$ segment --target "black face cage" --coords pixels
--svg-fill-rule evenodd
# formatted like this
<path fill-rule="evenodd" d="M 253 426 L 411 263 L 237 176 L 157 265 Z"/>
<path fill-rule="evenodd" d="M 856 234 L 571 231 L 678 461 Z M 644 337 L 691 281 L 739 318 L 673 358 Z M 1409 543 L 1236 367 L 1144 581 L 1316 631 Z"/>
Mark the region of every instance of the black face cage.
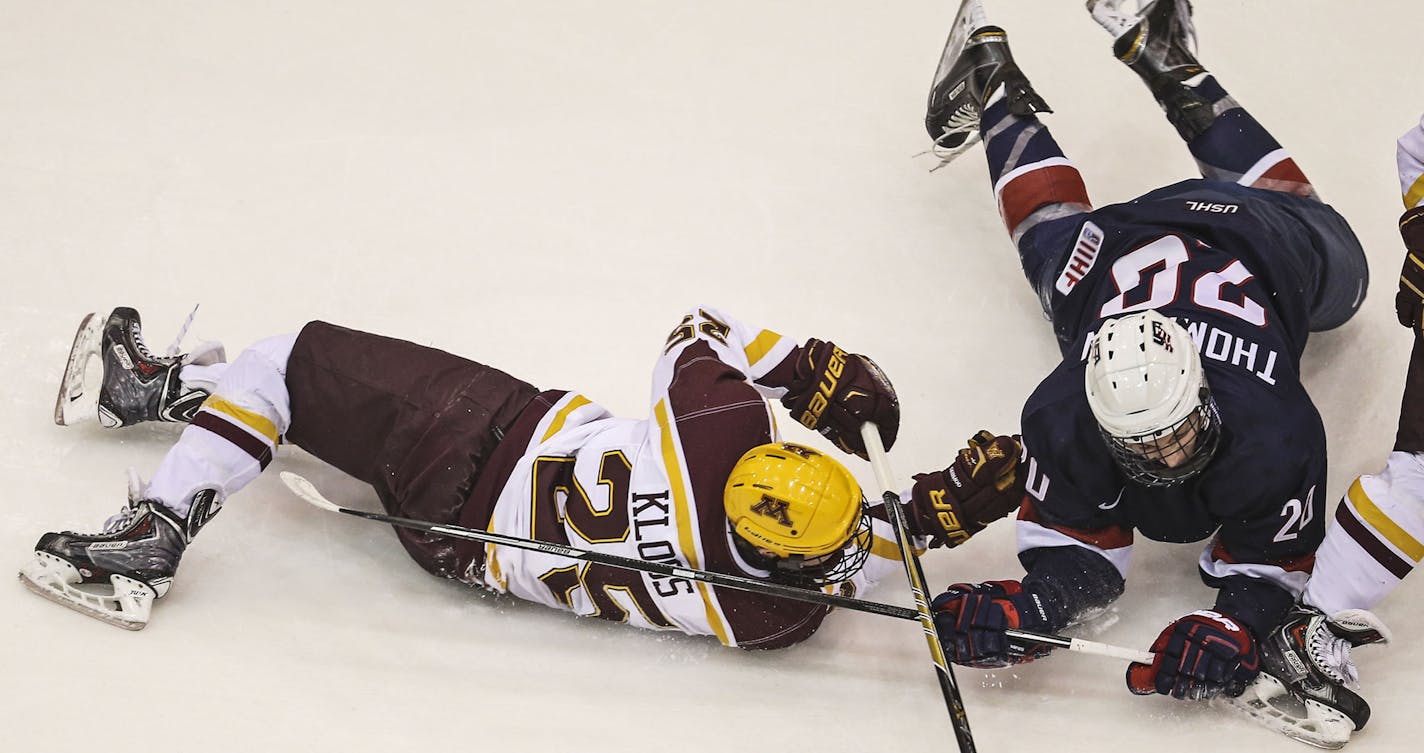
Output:
<path fill-rule="evenodd" d="M 1183 482 L 1201 473 L 1212 459 L 1220 440 L 1220 416 L 1209 389 L 1203 386 L 1200 392 L 1200 404 L 1196 410 L 1180 421 L 1167 433 L 1118 438 L 1099 428 L 1114 460 L 1129 479 L 1148 487 L 1169 487 Z M 1169 467 L 1159 459 L 1187 448 L 1187 459 L 1176 467 Z M 1153 444 L 1152 456 L 1144 455 L 1142 451 L 1143 444 L 1148 442 Z"/>
<path fill-rule="evenodd" d="M 843 582 L 856 574 L 864 564 L 871 551 L 871 523 L 869 515 L 862 511 L 862 516 L 854 534 L 841 550 L 818 558 L 810 558 L 814 561 L 808 564 L 805 555 L 793 555 L 785 557 L 766 556 L 757 551 L 752 543 L 733 533 L 732 538 L 738 551 L 750 564 L 770 571 L 772 581 L 803 587 L 816 587 Z"/>

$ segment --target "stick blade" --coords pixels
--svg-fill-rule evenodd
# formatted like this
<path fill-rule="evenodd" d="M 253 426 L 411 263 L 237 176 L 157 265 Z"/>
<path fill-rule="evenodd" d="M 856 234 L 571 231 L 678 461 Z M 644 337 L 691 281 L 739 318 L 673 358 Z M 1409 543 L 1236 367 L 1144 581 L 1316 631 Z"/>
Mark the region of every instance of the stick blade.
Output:
<path fill-rule="evenodd" d="M 297 496 L 312 505 L 333 512 L 340 512 L 341 508 L 327 499 L 306 479 L 300 475 L 289 471 L 280 471 L 279 476 L 286 486 Z"/>

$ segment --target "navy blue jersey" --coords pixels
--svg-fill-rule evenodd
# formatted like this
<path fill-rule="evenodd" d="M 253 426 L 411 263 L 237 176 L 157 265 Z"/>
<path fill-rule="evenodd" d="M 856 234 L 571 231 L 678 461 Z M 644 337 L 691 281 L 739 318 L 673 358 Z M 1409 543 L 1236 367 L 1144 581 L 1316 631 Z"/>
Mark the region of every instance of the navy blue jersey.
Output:
<path fill-rule="evenodd" d="M 1044 287 L 1066 360 L 1035 389 L 1022 414 L 1029 498 L 1019 519 L 1020 550 L 1031 571 L 1035 548 L 1082 545 L 1106 557 L 1124 577 L 1134 531 L 1156 541 L 1187 542 L 1212 538 L 1199 562 L 1206 582 L 1224 590 L 1217 607 L 1241 614 L 1267 605 L 1271 612 L 1284 609 L 1303 587 L 1324 532 L 1326 444 L 1320 416 L 1300 382 L 1299 366 L 1328 255 L 1319 247 L 1333 236 L 1320 232 L 1311 218 L 1324 204 L 1206 181 L 1190 181 L 1084 215 L 1072 250 Z M 1102 320 L 1147 308 L 1176 319 L 1192 336 L 1222 419 L 1222 440 L 1207 470 L 1183 483 L 1167 488 L 1146 488 L 1128 480 L 1112 459 L 1088 405 L 1084 388 L 1085 357 Z"/>

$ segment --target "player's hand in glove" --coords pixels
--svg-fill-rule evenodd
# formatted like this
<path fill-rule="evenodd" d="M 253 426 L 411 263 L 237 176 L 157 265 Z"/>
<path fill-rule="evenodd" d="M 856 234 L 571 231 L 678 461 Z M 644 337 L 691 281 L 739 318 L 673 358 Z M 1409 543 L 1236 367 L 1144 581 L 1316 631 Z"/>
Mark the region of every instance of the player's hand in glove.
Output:
<path fill-rule="evenodd" d="M 1136 663 L 1129 665 L 1126 678 L 1129 689 L 1140 696 L 1158 693 L 1185 700 L 1204 700 L 1220 695 L 1239 696 L 1260 672 L 1260 662 L 1254 638 L 1244 624 L 1228 615 L 1211 610 L 1199 610 L 1176 620 L 1160 634 L 1150 649 L 1156 656 L 1151 665 Z"/>
<path fill-rule="evenodd" d="M 996 436 L 984 429 L 968 440 L 966 448 L 960 450 L 954 462 L 942 471 L 917 475 L 907 510 L 910 529 L 915 535 L 930 536 L 930 547 L 959 545 L 991 523 L 1017 510 L 1024 497 L 1024 477 L 1017 472 L 1022 448 L 1016 436 Z"/>
<path fill-rule="evenodd" d="M 1041 644 L 1027 644 L 1009 639 L 1004 630 L 1019 629 L 1044 633 L 1051 629 L 1049 607 L 1037 594 L 1023 590 L 1021 582 L 1009 580 L 972 584 L 960 583 L 952 585 L 932 601 L 931 610 L 940 634 L 947 659 L 956 664 L 981 668 L 995 668 L 1028 662 L 1046 655 L 1050 648 Z"/>
<path fill-rule="evenodd" d="M 804 344 L 795 367 L 795 375 L 782 402 L 797 422 L 819 432 L 845 451 L 866 459 L 866 452 L 859 429 L 866 422 L 875 422 L 886 450 L 893 446 L 900 422 L 899 404 L 894 388 L 878 366 L 868 357 L 847 353 L 832 343 L 812 338 Z"/>
<path fill-rule="evenodd" d="M 1414 330 L 1419 334 L 1424 334 L 1424 205 L 1407 211 L 1400 219 L 1399 226 L 1407 251 L 1402 270 L 1396 300 L 1396 313 L 1401 324 Z"/>

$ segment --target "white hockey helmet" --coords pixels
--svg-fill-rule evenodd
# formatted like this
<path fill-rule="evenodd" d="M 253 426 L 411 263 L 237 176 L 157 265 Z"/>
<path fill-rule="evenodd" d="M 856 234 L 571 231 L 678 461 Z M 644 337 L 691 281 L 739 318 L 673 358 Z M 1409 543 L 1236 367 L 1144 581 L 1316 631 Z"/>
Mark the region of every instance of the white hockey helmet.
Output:
<path fill-rule="evenodd" d="M 1188 332 L 1180 324 L 1152 309 L 1104 321 L 1090 349 L 1085 371 L 1085 389 L 1089 405 L 1115 461 L 1131 479 L 1148 486 L 1171 486 L 1200 473 L 1211 459 L 1219 439 L 1219 418 L 1203 373 L 1200 356 Z"/>

